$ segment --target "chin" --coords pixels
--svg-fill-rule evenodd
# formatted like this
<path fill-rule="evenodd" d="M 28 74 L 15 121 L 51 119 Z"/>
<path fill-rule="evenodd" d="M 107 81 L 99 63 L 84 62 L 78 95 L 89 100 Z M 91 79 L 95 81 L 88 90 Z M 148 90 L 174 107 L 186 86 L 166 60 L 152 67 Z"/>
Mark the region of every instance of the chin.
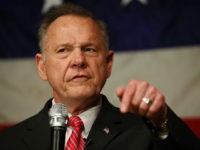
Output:
<path fill-rule="evenodd" d="M 95 96 L 96 95 L 96 91 L 93 89 L 92 89 L 85 87 L 78 87 L 74 88 L 67 92 L 69 93 L 67 95 L 71 97 L 71 98 L 78 99 L 87 99 Z"/>

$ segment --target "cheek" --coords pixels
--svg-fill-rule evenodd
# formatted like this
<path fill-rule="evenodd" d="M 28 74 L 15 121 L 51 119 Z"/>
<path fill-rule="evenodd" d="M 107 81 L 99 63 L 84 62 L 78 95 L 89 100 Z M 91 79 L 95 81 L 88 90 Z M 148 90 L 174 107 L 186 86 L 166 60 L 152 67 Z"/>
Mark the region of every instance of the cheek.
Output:
<path fill-rule="evenodd" d="M 56 82 L 62 80 L 63 80 L 64 76 L 65 68 L 63 64 L 59 62 L 55 61 L 50 61 L 52 62 L 48 62 L 47 65 L 47 77 L 50 83 L 51 82 Z"/>
<path fill-rule="evenodd" d="M 97 64 L 93 67 L 95 79 L 98 84 L 101 82 L 105 82 L 105 81 L 107 77 L 107 70 L 105 62 L 101 63 L 95 63 Z"/>

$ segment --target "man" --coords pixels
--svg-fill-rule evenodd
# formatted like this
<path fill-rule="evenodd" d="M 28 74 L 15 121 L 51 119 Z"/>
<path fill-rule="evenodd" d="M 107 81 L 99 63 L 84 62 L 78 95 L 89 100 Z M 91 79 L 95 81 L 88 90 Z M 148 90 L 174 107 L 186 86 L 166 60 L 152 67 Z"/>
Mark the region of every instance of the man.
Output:
<path fill-rule="evenodd" d="M 41 112 L 34 116 L 3 132 L 0 136 L 0 146 L 1 150 L 9 150 L 13 149 L 28 150 L 46 150 L 50 149 L 50 130 L 48 116 L 49 109 L 56 103 L 62 103 L 66 105 L 69 116 L 79 116 L 84 124 L 84 129 L 81 134 L 81 139 L 87 139 L 82 143 L 84 148 L 90 150 L 102 150 L 125 149 L 130 150 L 135 149 L 139 150 L 188 149 L 198 149 L 199 141 L 185 124 L 170 110 L 165 102 L 164 95 L 153 86 L 144 81 L 136 80 L 131 80 L 125 88 L 120 87 L 115 91 L 121 102 L 120 109 L 113 107 L 104 95 L 100 94 L 102 88 L 109 77 L 110 78 L 113 59 L 113 51 L 109 49 L 108 38 L 104 24 L 92 17 L 90 13 L 83 9 L 74 5 L 69 4 L 59 6 L 49 12 L 43 20 L 39 30 L 39 37 L 41 52 L 35 55 L 39 75 L 43 80 L 47 80 L 52 88 L 53 92 L 53 98 L 49 100 Z M 66 135 L 66 149 L 70 149 L 69 142 L 74 129 L 68 125 Z M 75 149 L 79 149 L 80 142 Z"/>

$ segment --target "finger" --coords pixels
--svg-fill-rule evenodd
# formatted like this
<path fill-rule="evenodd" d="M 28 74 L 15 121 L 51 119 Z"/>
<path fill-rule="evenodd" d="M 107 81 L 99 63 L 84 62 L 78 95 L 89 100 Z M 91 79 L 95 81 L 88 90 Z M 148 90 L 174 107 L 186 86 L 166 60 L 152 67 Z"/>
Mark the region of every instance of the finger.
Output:
<path fill-rule="evenodd" d="M 142 98 L 145 97 L 146 93 L 148 89 L 149 85 L 147 82 L 143 81 L 143 82 L 138 83 L 136 89 L 136 91 L 131 103 L 132 103 L 132 106 L 133 112 L 141 114 L 140 113 L 141 110 L 143 115 L 143 110 L 147 110 L 146 109 L 145 105 L 143 108 L 143 105 L 140 111 L 140 106 Z"/>
<path fill-rule="evenodd" d="M 148 111 L 149 107 L 148 105 L 142 102 L 141 102 L 139 106 L 138 113 L 139 115 L 144 116 L 145 116 Z"/>
<path fill-rule="evenodd" d="M 138 115 L 145 116 L 148 111 L 150 107 L 150 105 L 152 105 L 154 99 L 157 92 L 156 88 L 152 86 L 149 86 L 145 94 L 145 95 L 141 100 L 138 112 L 140 114 Z M 143 98 L 149 98 L 150 100 L 150 102 L 148 104 L 144 102 L 143 103 Z"/>
<path fill-rule="evenodd" d="M 155 124 L 160 124 L 163 120 L 165 116 L 165 106 L 166 108 L 165 100 L 164 96 L 162 94 L 158 93 L 155 98 L 147 113 L 147 117 L 152 120 Z"/>
<path fill-rule="evenodd" d="M 134 96 L 136 88 L 136 80 L 133 80 L 130 82 L 129 83 L 123 94 L 121 101 L 121 104 L 120 109 L 122 113 L 127 113 L 125 112 L 131 111 L 131 106 L 130 108 L 132 99 L 133 95 Z"/>

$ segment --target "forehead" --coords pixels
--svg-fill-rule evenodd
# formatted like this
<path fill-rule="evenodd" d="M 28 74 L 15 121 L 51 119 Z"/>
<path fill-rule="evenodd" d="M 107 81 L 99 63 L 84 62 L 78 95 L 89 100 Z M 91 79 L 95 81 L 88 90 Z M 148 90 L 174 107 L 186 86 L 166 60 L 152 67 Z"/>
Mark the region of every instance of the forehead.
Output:
<path fill-rule="evenodd" d="M 106 47 L 106 43 L 104 38 L 103 33 L 97 23 L 92 19 L 88 17 L 83 17 L 72 15 L 66 15 L 58 18 L 50 24 L 50 25 L 47 30 L 45 38 L 44 46 L 47 47 L 54 45 L 59 45 L 67 42 L 74 43 L 75 41 L 79 43 L 89 42 L 99 44 Z"/>
<path fill-rule="evenodd" d="M 47 30 L 47 34 L 50 31 L 55 31 L 59 29 L 62 29 L 62 27 L 67 28 L 71 28 L 71 29 L 75 28 L 79 27 L 77 28 L 84 29 L 93 30 L 93 32 L 96 31 L 94 32 L 99 32 L 100 34 L 100 28 L 96 22 L 92 19 L 88 17 L 85 17 L 73 15 L 65 15 L 60 17 L 59 17 L 50 24 Z"/>

